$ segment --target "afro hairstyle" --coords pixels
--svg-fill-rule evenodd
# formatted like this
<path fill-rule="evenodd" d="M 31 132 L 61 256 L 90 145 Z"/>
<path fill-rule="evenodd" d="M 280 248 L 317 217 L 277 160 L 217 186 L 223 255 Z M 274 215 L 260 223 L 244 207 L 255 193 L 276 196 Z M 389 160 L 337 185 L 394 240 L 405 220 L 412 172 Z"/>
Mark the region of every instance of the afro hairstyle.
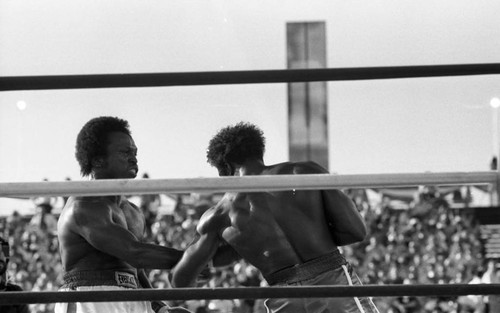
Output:
<path fill-rule="evenodd" d="M 233 126 L 228 126 L 222 129 L 210 140 L 207 151 L 207 162 L 218 169 L 220 176 L 228 176 L 233 175 L 231 164 L 242 164 L 247 158 L 257 158 L 262 159 L 265 151 L 265 138 L 261 129 L 251 123 L 245 122 L 240 122 Z"/>
<path fill-rule="evenodd" d="M 87 176 L 91 174 L 92 170 L 92 161 L 97 157 L 105 156 L 108 143 L 107 134 L 114 132 L 121 132 L 131 136 L 131 132 L 127 121 L 116 117 L 106 116 L 101 116 L 89 120 L 82 128 L 77 136 L 75 156 L 80 166 L 80 171 L 83 176 Z"/>

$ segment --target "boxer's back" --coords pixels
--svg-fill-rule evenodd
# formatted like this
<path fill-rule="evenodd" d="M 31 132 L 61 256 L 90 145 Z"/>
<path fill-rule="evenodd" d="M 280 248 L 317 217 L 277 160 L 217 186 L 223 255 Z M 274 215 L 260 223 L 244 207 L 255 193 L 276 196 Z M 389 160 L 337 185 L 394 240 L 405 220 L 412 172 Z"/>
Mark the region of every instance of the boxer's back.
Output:
<path fill-rule="evenodd" d="M 237 252 L 265 274 L 312 259 L 331 252 L 337 248 L 329 231 L 328 225 L 326 220 L 321 191 L 301 190 L 288 190 L 290 191 L 276 192 L 228 193 L 215 209 L 224 211 L 229 217 L 228 222 L 221 230 L 221 235 Z M 282 163 L 266 167 L 259 175 L 272 175 L 297 174 L 297 167 L 307 166 L 301 163 Z"/>

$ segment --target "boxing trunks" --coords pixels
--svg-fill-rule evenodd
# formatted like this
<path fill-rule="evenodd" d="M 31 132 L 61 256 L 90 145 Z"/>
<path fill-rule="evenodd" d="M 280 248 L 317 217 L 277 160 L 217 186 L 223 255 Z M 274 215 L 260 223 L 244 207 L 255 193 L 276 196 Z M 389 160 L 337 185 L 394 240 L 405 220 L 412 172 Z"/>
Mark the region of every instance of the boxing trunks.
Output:
<path fill-rule="evenodd" d="M 113 290 L 136 289 L 140 287 L 136 272 L 131 270 L 103 270 L 101 271 L 81 271 L 66 273 L 64 276 L 64 285 L 58 290 L 63 291 L 68 291 L 72 290 L 83 291 Z M 138 301 L 134 302 L 96 302 L 56 303 L 54 313 L 89 313 L 98 312 L 121 313 L 154 313 L 150 302 L 144 301 Z"/>
<path fill-rule="evenodd" d="M 320 286 L 329 285 L 333 286 L 352 285 L 360 285 L 362 284 L 350 265 L 338 250 L 333 252 L 297 265 L 280 270 L 264 277 L 270 286 Z M 268 313 L 280 312 L 281 313 L 289 312 L 306 313 L 326 312 L 335 313 L 380 313 L 370 298 L 364 297 L 357 297 L 341 298 L 333 297 L 331 298 L 304 298 L 282 299 L 266 299 L 265 304 Z"/>

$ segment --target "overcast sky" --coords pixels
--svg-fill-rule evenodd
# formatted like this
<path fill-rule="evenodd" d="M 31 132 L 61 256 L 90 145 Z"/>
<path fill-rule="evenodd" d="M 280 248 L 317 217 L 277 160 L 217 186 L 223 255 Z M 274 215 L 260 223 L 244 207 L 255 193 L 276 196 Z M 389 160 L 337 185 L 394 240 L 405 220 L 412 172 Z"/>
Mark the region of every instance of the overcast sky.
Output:
<path fill-rule="evenodd" d="M 500 0 L 469 1 L 461 0 L 408 0 L 242 1 L 194 0 L 190 1 L 2 0 L 0 4 L 0 76 L 168 72 L 273 69 L 284 69 L 286 65 L 286 22 L 325 21 L 327 29 L 328 67 L 348 67 L 487 63 L 500 63 Z M 265 161 L 270 164 L 288 159 L 287 84 L 256 84 L 236 86 L 220 86 L 4 92 L 0 93 L 0 182 L 25 181 L 80 179 L 74 153 L 75 138 L 82 125 L 90 118 L 101 115 L 113 115 L 129 120 L 139 152 L 140 173 L 148 172 L 152 178 L 206 177 L 218 174 L 206 163 L 205 151 L 209 139 L 219 128 L 243 120 L 255 123 L 263 129 L 268 141 Z M 498 75 L 486 76 L 339 82 L 328 83 L 330 171 L 341 174 L 417 172 L 476 171 L 488 170 L 493 152 L 499 149 L 494 145 L 492 97 L 500 97 L 500 79 Z"/>

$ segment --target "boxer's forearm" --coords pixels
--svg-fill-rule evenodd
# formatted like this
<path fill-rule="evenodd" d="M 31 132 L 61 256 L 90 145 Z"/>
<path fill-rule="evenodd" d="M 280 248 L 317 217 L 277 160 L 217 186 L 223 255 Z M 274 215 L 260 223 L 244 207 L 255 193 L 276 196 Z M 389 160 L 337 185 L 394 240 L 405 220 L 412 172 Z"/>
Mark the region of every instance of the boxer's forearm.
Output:
<path fill-rule="evenodd" d="M 207 233 L 199 236 L 195 242 L 186 249 L 182 258 L 174 267 L 171 271 L 171 283 L 173 287 L 187 287 L 192 286 L 196 283 L 196 279 L 198 276 L 205 268 L 214 255 L 218 247 L 219 241 L 215 233 Z"/>

